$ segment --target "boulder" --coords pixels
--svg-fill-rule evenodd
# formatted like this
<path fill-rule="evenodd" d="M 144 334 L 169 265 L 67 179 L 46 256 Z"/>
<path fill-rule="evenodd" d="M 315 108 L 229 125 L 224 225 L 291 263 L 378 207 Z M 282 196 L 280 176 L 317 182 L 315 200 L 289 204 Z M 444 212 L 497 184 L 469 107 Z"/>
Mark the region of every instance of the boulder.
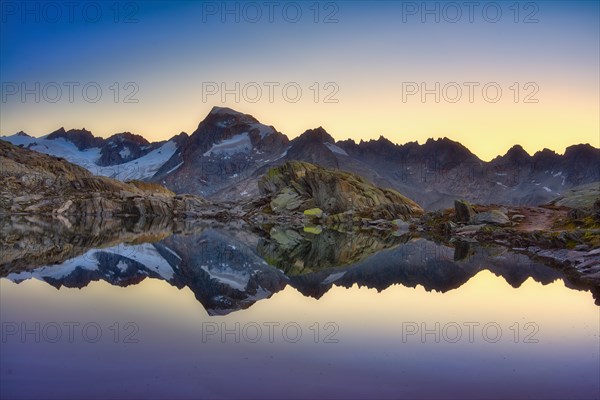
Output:
<path fill-rule="evenodd" d="M 277 212 L 286 211 L 284 210 L 291 211 L 296 210 L 302 204 L 302 200 L 298 194 L 294 190 L 290 188 L 284 188 L 271 202 L 271 207 L 273 211 Z"/>
<path fill-rule="evenodd" d="M 508 217 L 503 213 L 497 210 L 492 210 L 490 211 L 478 213 L 471 219 L 470 223 L 475 225 L 480 224 L 504 225 L 509 225 L 510 221 Z"/>
<path fill-rule="evenodd" d="M 471 205 L 467 201 L 463 200 L 455 200 L 455 218 L 456 222 L 468 223 L 476 214 Z"/>

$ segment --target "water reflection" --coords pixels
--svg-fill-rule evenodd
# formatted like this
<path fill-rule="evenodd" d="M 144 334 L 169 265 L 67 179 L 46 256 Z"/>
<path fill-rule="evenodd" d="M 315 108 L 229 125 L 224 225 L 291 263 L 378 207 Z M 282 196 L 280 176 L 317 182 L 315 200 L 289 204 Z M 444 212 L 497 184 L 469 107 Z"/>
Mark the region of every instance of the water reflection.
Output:
<path fill-rule="evenodd" d="M 335 286 L 350 288 L 356 284 L 381 291 L 396 283 L 410 288 L 420 285 L 429 291 L 447 292 L 460 287 L 481 271 L 486 270 L 502 278 L 513 287 L 518 287 L 529 278 L 544 285 L 562 279 L 569 288 L 591 291 L 597 298 L 598 290 L 518 253 L 514 253 L 501 246 L 485 246 L 474 243 L 458 242 L 451 247 L 422 238 L 375 230 L 346 232 L 319 228 L 299 230 L 283 226 L 251 227 L 233 224 L 209 225 L 199 222 L 164 220 L 104 220 L 84 219 L 77 222 L 26 217 L 13 217 L 2 221 L 0 276 L 17 283 L 33 278 L 40 279 L 55 287 L 83 288 L 93 281 L 104 281 L 117 286 L 135 285 L 147 278 L 161 279 L 178 288 L 188 287 L 210 315 L 223 315 L 246 308 L 290 286 L 306 296 L 320 298 Z"/>
<path fill-rule="evenodd" d="M 58 343 L 47 339 L 52 332 L 41 333 L 43 341 L 15 332 L 0 344 L 0 397 L 13 398 L 438 398 L 588 398 L 598 394 L 598 308 L 591 302 L 591 288 L 553 269 L 499 247 L 466 243 L 438 244 L 424 238 L 378 231 L 350 232 L 312 228 L 305 231 L 278 226 L 253 227 L 183 221 L 148 220 L 64 221 L 15 217 L 0 224 L 0 313 L 3 325 L 31 328 L 79 323 L 73 344 L 65 333 Z M 436 340 L 437 324 L 458 326 L 478 322 L 474 342 L 465 333 L 459 341 Z M 97 343 L 83 337 L 80 328 L 89 322 L 100 325 L 105 333 Z M 499 341 L 491 341 L 481 333 L 485 323 L 494 323 L 503 330 Z M 282 335 L 282 327 L 291 322 L 303 330 L 299 341 L 291 341 Z M 259 341 L 250 340 L 244 326 L 262 326 L 263 334 Z M 430 329 L 434 334 L 406 336 L 406 326 Z M 525 341 L 528 323 L 535 323 L 535 342 Z M 205 341 L 206 323 L 228 335 L 215 334 Z M 272 342 L 265 328 L 278 323 Z M 124 342 L 126 335 L 134 332 L 137 343 Z M 125 328 L 134 321 L 136 331 Z M 115 325 L 120 336 L 115 340 Z"/>

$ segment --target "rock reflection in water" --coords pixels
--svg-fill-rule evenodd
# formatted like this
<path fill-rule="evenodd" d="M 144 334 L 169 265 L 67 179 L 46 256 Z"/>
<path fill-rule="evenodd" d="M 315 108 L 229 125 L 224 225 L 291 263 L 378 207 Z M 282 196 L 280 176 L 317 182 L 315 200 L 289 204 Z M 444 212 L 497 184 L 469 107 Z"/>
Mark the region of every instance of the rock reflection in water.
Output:
<path fill-rule="evenodd" d="M 373 230 L 351 232 L 317 229 L 297 230 L 287 227 L 250 228 L 242 225 L 156 219 L 118 220 L 85 219 L 74 221 L 25 217 L 1 219 L 0 276 L 16 282 L 37 278 L 57 287 L 84 287 L 93 281 L 103 280 L 113 285 L 126 286 L 136 284 L 147 278 L 161 279 L 178 288 L 188 287 L 210 315 L 221 315 L 249 307 L 290 285 L 306 296 L 319 298 L 334 286 L 350 287 L 356 285 L 383 290 L 395 284 L 411 287 L 422 285 L 425 289 L 443 292 L 458 288 L 482 270 L 487 270 L 505 279 L 512 287 L 519 287 L 528 277 L 544 285 L 562 278 L 568 287 L 579 290 L 591 290 L 597 298 L 598 288 L 588 286 L 556 270 L 498 246 L 482 246 L 474 243 L 456 242 L 453 247 L 437 244 L 427 239 Z"/>

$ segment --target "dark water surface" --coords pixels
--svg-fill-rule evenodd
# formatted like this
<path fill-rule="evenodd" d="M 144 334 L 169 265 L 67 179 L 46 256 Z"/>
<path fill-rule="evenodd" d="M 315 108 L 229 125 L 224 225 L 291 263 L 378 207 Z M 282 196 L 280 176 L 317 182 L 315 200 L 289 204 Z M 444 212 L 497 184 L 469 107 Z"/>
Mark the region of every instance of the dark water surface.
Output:
<path fill-rule="evenodd" d="M 0 272 L 0 311 L 2 331 L 0 370 L 0 394 L 2 398 L 309 398 L 599 398 L 600 385 L 600 313 L 592 294 L 596 292 L 559 271 L 502 248 L 460 242 L 451 247 L 407 235 L 376 232 L 344 232 L 313 227 L 303 231 L 284 227 L 248 228 L 233 224 L 208 225 L 167 221 L 66 221 L 16 218 L 2 221 Z"/>

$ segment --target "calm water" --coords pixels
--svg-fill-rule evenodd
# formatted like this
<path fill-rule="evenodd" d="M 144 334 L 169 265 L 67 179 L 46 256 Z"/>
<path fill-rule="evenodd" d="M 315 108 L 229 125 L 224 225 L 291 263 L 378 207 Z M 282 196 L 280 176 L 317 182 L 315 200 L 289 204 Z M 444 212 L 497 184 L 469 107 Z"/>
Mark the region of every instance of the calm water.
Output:
<path fill-rule="evenodd" d="M 599 398 L 600 383 L 600 313 L 592 293 L 599 293 L 551 268 L 497 247 L 482 247 L 464 243 L 449 248 L 421 238 L 373 232 L 349 233 L 312 228 L 305 232 L 277 226 L 251 230 L 235 225 L 210 226 L 177 224 L 161 221 L 138 223 L 84 221 L 79 227 L 65 221 L 3 220 L 0 294 L 2 333 L 0 369 L 1 398 L 284 398 Z"/>

